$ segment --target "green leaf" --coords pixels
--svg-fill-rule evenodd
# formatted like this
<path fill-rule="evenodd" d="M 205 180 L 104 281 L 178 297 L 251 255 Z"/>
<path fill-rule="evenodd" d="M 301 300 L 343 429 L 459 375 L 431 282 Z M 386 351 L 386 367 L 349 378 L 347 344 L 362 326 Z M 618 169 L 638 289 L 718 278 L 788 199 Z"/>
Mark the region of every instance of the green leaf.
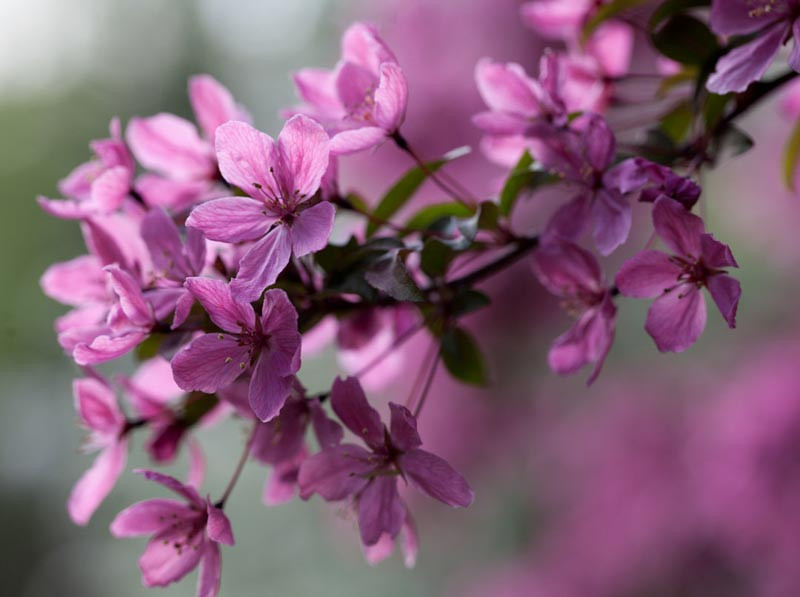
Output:
<path fill-rule="evenodd" d="M 499 205 L 493 201 L 487 200 L 480 203 L 479 209 L 480 211 L 478 221 L 478 229 L 483 230 L 496 230 L 498 221 L 500 214 Z"/>
<path fill-rule="evenodd" d="M 664 21 L 668 18 L 674 15 L 688 10 L 693 8 L 709 6 L 712 0 L 667 0 L 660 5 L 653 13 L 649 22 L 649 30 L 654 30 Z"/>
<path fill-rule="evenodd" d="M 420 266 L 423 272 L 428 276 L 432 278 L 437 278 L 443 276 L 447 271 L 449 265 L 455 256 L 454 250 L 437 239 L 433 238 L 427 240 L 423 246 L 420 257 Z"/>
<path fill-rule="evenodd" d="M 523 190 L 533 191 L 543 186 L 562 180 L 556 176 L 535 168 L 534 161 L 526 150 L 507 178 L 500 195 L 499 204 L 500 213 L 509 217 L 515 203 Z"/>
<path fill-rule="evenodd" d="M 798 120 L 795 125 L 785 147 L 783 162 L 783 172 L 785 184 L 792 191 L 796 190 L 795 180 L 798 163 L 800 160 L 800 120 Z"/>
<path fill-rule="evenodd" d="M 447 329 L 441 337 L 441 355 L 446 368 L 453 377 L 465 383 L 475 385 L 485 385 L 487 381 L 486 369 L 481 351 L 473 337 L 464 329 L 456 327 Z"/>
<path fill-rule="evenodd" d="M 728 125 L 723 134 L 716 139 L 717 151 L 718 152 L 725 148 L 730 148 L 732 151 L 731 156 L 737 156 L 749 151 L 753 147 L 754 143 L 753 139 L 744 131 L 732 125 Z"/>
<path fill-rule="evenodd" d="M 665 115 L 661 118 L 660 127 L 665 134 L 676 143 L 680 142 L 687 136 L 690 131 L 694 116 L 691 104 L 688 100 L 681 102 Z"/>
<path fill-rule="evenodd" d="M 413 215 L 409 221 L 405 224 L 405 228 L 413 230 L 424 230 L 428 228 L 436 221 L 450 216 L 457 217 L 468 217 L 474 213 L 465 205 L 455 202 L 450 203 L 440 203 L 427 206 L 421 209 Z"/>
<path fill-rule="evenodd" d="M 708 62 L 719 50 L 718 40 L 705 23 L 691 16 L 684 14 L 677 14 L 669 19 L 665 24 L 651 34 L 651 40 L 654 46 L 661 54 L 680 63 L 701 66 Z"/>
<path fill-rule="evenodd" d="M 193 392 L 187 396 L 183 407 L 183 411 L 181 415 L 182 422 L 188 427 L 196 424 L 217 405 L 219 401 L 216 395 L 197 392 Z"/>
<path fill-rule="evenodd" d="M 398 251 L 390 256 L 384 257 L 371 265 L 364 275 L 367 282 L 372 286 L 399 301 L 419 302 L 424 300 L 424 296 L 408 272 L 406 267 L 400 256 L 400 252 Z"/>
<path fill-rule="evenodd" d="M 375 209 L 373 214 L 377 220 L 387 221 L 401 209 L 413 196 L 430 174 L 434 173 L 447 163 L 468 154 L 471 150 L 467 145 L 453 150 L 438 159 L 427 163 L 425 169 L 419 166 L 410 169 L 386 194 Z M 374 221 L 369 221 L 366 230 L 367 237 L 371 236 L 380 229 L 381 223 Z"/>
<path fill-rule="evenodd" d="M 167 335 L 160 333 L 151 333 L 147 338 L 136 347 L 135 352 L 136 358 L 140 361 L 146 361 L 158 355 L 159 351 L 167 336 Z"/>
<path fill-rule="evenodd" d="M 460 317 L 484 308 L 491 304 L 489 297 L 484 293 L 473 289 L 463 288 L 449 304 L 449 311 L 452 316 Z"/>
<path fill-rule="evenodd" d="M 603 22 L 614 17 L 627 10 L 646 3 L 650 0 L 613 0 L 601 6 L 587 22 L 584 27 L 582 33 L 582 41 L 585 42 Z"/>

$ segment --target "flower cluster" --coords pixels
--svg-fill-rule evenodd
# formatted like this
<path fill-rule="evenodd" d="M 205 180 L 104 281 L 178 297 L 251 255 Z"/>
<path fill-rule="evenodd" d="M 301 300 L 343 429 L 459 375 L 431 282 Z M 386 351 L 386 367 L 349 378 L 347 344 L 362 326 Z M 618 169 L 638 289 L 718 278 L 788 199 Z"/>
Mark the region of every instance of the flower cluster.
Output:
<path fill-rule="evenodd" d="M 95 157 L 69 174 L 58 187 L 64 199 L 39 198 L 41 208 L 56 217 L 80 222 L 87 254 L 49 267 L 41 279 L 44 293 L 71 308 L 55 324 L 59 342 L 83 373 L 73 386 L 78 414 L 100 456 L 74 488 L 67 507 L 75 523 L 86 524 L 124 470 L 130 434 L 142 428 L 151 431 L 146 447 L 154 464 L 171 462 L 184 444 L 195 456 L 187 484 L 149 470 L 143 475 L 177 493 L 183 501 L 148 499 L 121 512 L 110 527 L 115 536 L 154 534 L 140 562 L 145 586 L 162 586 L 178 580 L 200 564 L 199 595 L 217 595 L 220 581 L 220 544 L 233 545 L 233 534 L 224 507 L 249 457 L 272 468 L 263 496 L 268 506 L 317 494 L 327 501 L 345 502 L 356 517 L 367 560 L 375 562 L 389 555 L 402 532 L 407 565 L 417 559 L 417 530 L 403 495 L 407 484 L 449 506 L 468 507 L 475 497 L 468 483 L 445 460 L 423 449 L 416 425 L 440 361 L 456 380 L 483 385 L 487 376 L 478 342 L 460 320 L 491 302 L 476 286 L 521 258 L 527 258 L 535 276 L 577 319 L 553 344 L 547 361 L 554 372 L 568 375 L 591 363 L 593 383 L 613 345 L 619 297 L 655 298 L 644 326 L 660 352 L 683 352 L 698 340 L 706 324 L 705 288 L 732 329 L 742 288 L 727 270 L 738 266 L 728 246 L 715 239 L 692 209 L 703 199 L 697 173 L 720 158 L 741 135 L 733 120 L 777 85 L 746 96 L 718 96 L 703 89 L 707 73 L 710 92 L 736 91 L 761 75 L 798 17 L 795 2 L 713 2 L 710 27 L 724 35 L 758 32 L 745 46 L 726 47 L 681 3 L 668 2 L 650 18 L 652 45 L 663 54 L 650 75 L 675 104 L 691 112 L 690 122 L 676 127 L 673 109 L 650 131 L 651 115 L 635 125 L 640 137 L 623 139 L 612 125 L 611 112 L 628 107 L 621 87 L 631 78 L 635 14 L 590 0 L 538 0 L 522 6 L 523 22 L 557 45 L 545 51 L 535 78 L 519 64 L 480 59 L 474 82 L 487 108 L 473 116 L 487 160 L 506 168 L 506 179 L 493 196 L 478 198 L 445 170 L 464 150 L 426 162 L 401 133 L 410 94 L 401 64 L 373 25 L 355 23 L 343 35 L 341 58 L 332 70 L 307 68 L 293 77 L 302 103 L 285 111 L 286 121 L 276 139 L 254 128 L 247 112 L 220 83 L 205 74 L 189 80 L 189 96 L 198 126 L 171 113 L 132 119 L 125 128 L 114 118 L 108 138 L 90 144 Z M 230 482 L 217 501 L 199 495 L 202 457 L 191 435 L 198 425 L 211 425 L 224 417 L 241 418 L 253 428 Z M 340 191 L 338 159 L 390 142 L 414 165 L 378 202 Z M 424 331 L 433 347 L 406 405 L 390 402 L 387 426 L 361 387 L 377 388 L 403 370 L 400 348 L 410 338 Z M 333 380 L 330 391 L 310 396 L 299 379 L 302 356 L 333 340 L 348 378 Z M 683 55 L 675 38 L 688 18 L 709 33 L 709 53 Z M 518 216 L 517 204 L 545 189 L 556 202 L 549 216 L 532 224 Z M 443 200 L 398 219 L 426 178 L 434 183 Z M 97 367 L 132 353 L 141 364 L 136 374 L 107 379 Z M 338 209 L 361 218 L 348 242 L 330 243 Z M 642 252 L 628 249 L 642 234 L 635 222 L 642 221 L 651 241 Z M 615 276 L 605 275 L 600 258 L 624 259 Z M 692 91 L 674 85 L 687 79 L 698 83 Z M 344 441 L 345 427 L 364 445 Z M 670 252 L 649 248 L 659 238 Z"/>

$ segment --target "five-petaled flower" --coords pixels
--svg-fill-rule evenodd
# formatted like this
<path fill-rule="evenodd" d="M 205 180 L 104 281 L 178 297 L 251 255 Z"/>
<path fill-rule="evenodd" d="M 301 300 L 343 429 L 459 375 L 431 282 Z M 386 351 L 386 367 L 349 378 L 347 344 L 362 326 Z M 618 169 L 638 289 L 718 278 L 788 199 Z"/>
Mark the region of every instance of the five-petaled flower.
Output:
<path fill-rule="evenodd" d="M 739 267 L 728 246 L 714 239 L 712 235 L 705 232 L 703 221 L 686 210 L 679 202 L 661 196 L 654 204 L 653 221 L 656 232 L 673 253 L 672 255 L 656 250 L 643 251 L 623 264 L 616 277 L 616 284 L 623 295 L 636 298 L 656 298 L 648 312 L 645 329 L 651 335 L 660 351 L 683 352 L 698 339 L 706 324 L 706 304 L 700 289 L 707 288 L 729 327 L 734 328 L 737 308 L 741 290 L 739 282 L 727 274 L 724 268 Z"/>

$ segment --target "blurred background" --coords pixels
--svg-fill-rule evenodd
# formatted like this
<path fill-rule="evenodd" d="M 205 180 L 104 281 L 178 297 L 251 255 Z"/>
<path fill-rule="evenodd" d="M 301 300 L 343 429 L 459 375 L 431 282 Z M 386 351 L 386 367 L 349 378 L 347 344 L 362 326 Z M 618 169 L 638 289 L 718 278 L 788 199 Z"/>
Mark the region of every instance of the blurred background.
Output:
<path fill-rule="evenodd" d="M 425 444 L 466 473 L 478 496 L 468 511 L 454 511 L 422 499 L 410 499 L 422 540 L 418 567 L 408 572 L 397 556 L 373 568 L 363 561 L 353 520 L 317 499 L 266 509 L 259 499 L 266 469 L 250 464 L 228 504 L 238 546 L 224 550 L 222 595 L 450 595 L 570 597 L 800 596 L 800 331 L 797 312 L 800 200 L 780 186 L 780 153 L 790 126 L 774 99 L 749 116 L 742 126 L 756 138 L 756 149 L 704 175 L 704 209 L 714 236 L 733 246 L 744 291 L 737 330 L 731 332 L 711 309 L 706 335 L 684 355 L 659 355 L 643 328 L 647 302 L 621 299 L 617 341 L 599 381 L 588 390 L 582 377 L 556 379 L 546 368 L 547 345 L 570 324 L 555 300 L 539 290 L 525 262 L 488 286 L 496 306 L 471 318 L 489 361 L 493 385 L 486 391 L 466 389 L 439 375 L 420 425 Z M 543 42 L 521 24 L 516 0 L 362 0 L 177 0 L 167 3 L 150 0 L 0 0 L 0 179 L 5 213 L 0 220 L 0 269 L 5 290 L 0 296 L 0 499 L 0 572 L 4 596 L 145 596 L 136 563 L 145 540 L 113 541 L 106 528 L 117 510 L 152 495 L 152 486 L 133 475 L 125 475 L 86 529 L 72 526 L 63 507 L 71 486 L 92 459 L 78 453 L 83 431 L 75 426 L 70 384 L 77 371 L 58 348 L 51 323 L 64 309 L 42 295 L 37 280 L 47 266 L 84 252 L 77 225 L 47 217 L 34 202 L 37 194 L 56 196 L 56 182 L 89 156 L 88 140 L 105 137 L 109 120 L 166 111 L 191 118 L 185 85 L 189 75 L 206 72 L 221 80 L 252 113 L 258 127 L 273 134 L 280 130 L 279 110 L 295 101 L 289 73 L 303 66 L 332 66 L 338 58 L 339 35 L 354 18 L 375 21 L 409 75 L 411 100 L 404 136 L 429 157 L 480 138 L 468 118 L 482 107 L 471 74 L 480 56 L 517 61 L 534 73 Z M 411 164 L 391 146 L 342 162 L 343 187 L 376 199 Z M 205 488 L 215 495 L 225 485 L 244 436 L 235 421 L 199 433 L 209 461 Z M 504 174 L 475 151 L 452 171 L 477 193 L 490 193 Z M 426 344 L 420 339 L 404 352 L 403 377 L 376 396 L 380 403 L 405 397 Z M 301 376 L 311 390 L 324 389 L 339 370 L 330 350 L 306 360 Z M 648 208 L 639 207 L 642 234 L 623 249 L 632 253 L 648 240 Z M 166 595 L 194 595 L 193 579 L 162 591 Z M 128 468 L 147 464 L 136 448 Z M 172 471 L 182 477 L 187 467 L 182 454 Z M 605 264 L 609 276 L 626 253 Z M 530 206 L 531 227 L 541 225 Z"/>

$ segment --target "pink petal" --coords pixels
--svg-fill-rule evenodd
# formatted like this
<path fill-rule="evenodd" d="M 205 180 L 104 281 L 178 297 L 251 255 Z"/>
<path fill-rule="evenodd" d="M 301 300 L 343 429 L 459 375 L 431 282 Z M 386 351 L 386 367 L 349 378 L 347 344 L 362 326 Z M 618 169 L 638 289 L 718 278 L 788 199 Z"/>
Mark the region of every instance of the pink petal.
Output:
<path fill-rule="evenodd" d="M 292 252 L 297 258 L 321 250 L 327 245 L 333 226 L 335 214 L 335 207 L 330 202 L 324 201 L 298 213 L 291 226 L 291 234 Z"/>
<path fill-rule="evenodd" d="M 155 482 L 176 493 L 192 504 L 205 508 L 205 501 L 201 499 L 194 487 L 182 483 L 173 477 L 163 474 L 159 472 L 145 469 L 135 469 L 134 472 L 138 474 L 142 474 L 146 479 Z"/>
<path fill-rule="evenodd" d="M 132 172 L 127 168 L 122 166 L 118 166 L 107 170 L 91 184 L 91 200 L 101 213 L 108 213 L 119 209 L 130 191 Z"/>
<path fill-rule="evenodd" d="M 690 213 L 678 202 L 669 198 L 662 196 L 655 201 L 653 208 L 653 221 L 656 232 L 669 248 L 678 256 L 696 258 L 701 255 L 701 236 L 705 231 L 702 219 Z"/>
<path fill-rule="evenodd" d="M 527 119 L 523 118 L 518 115 L 505 112 L 486 111 L 477 114 L 472 117 L 472 123 L 486 134 L 495 135 L 510 135 L 523 134 L 528 126 Z"/>
<path fill-rule="evenodd" d="M 700 291 L 694 285 L 681 285 L 655 300 L 648 311 L 645 328 L 654 340 L 660 352 L 682 352 L 689 348 L 701 335 L 706 323 L 706 308 L 705 301 Z"/>
<path fill-rule="evenodd" d="M 343 109 L 336 90 L 336 72 L 328 69 L 306 68 L 294 73 L 293 80 L 301 99 L 322 114 L 336 118 L 344 117 Z"/>
<path fill-rule="evenodd" d="M 539 84 L 533 81 L 519 64 L 513 63 L 504 64 L 484 58 L 477 63 L 475 71 L 475 78 L 479 92 L 484 101 L 491 110 L 505 112 L 528 115 L 538 115 L 541 111 L 537 96 L 532 88 Z"/>
<path fill-rule="evenodd" d="M 359 491 L 367 482 L 365 476 L 375 467 L 370 461 L 370 453 L 363 448 L 352 444 L 343 444 L 324 450 L 308 458 L 302 463 L 298 477 L 298 482 L 300 489 L 300 497 L 305 500 L 309 499 L 313 493 L 317 493 L 324 499 L 328 501 L 336 501 L 341 500 Z"/>
<path fill-rule="evenodd" d="M 733 49 L 718 60 L 715 72 L 709 77 L 706 87 L 714 93 L 721 94 L 732 92 L 742 92 L 753 82 L 762 77 L 778 52 L 789 28 L 787 24 L 781 23 L 760 34 L 753 40 L 748 43 Z"/>
<path fill-rule="evenodd" d="M 265 423 L 258 425 L 252 442 L 251 455 L 260 462 L 274 465 L 292 459 L 298 452 L 302 451 L 308 419 L 307 409 L 301 400 L 288 401 L 277 417 Z"/>
<path fill-rule="evenodd" d="M 108 293 L 106 287 L 106 275 L 99 260 L 94 255 L 84 255 L 65 262 L 55 264 L 48 267 L 39 281 L 43 291 L 47 296 L 64 304 L 76 306 L 81 306 L 89 302 L 105 302 L 108 298 Z"/>
<path fill-rule="evenodd" d="M 188 266 L 183 255 L 183 246 L 177 225 L 162 207 L 151 208 L 142 221 L 141 228 L 141 235 L 151 255 L 154 265 L 162 275 L 171 273 L 176 269 L 189 276 Z"/>
<path fill-rule="evenodd" d="M 301 449 L 294 457 L 288 460 L 284 460 L 276 464 L 265 483 L 262 495 L 262 500 L 265 505 L 270 506 L 274 506 L 288 502 L 293 498 L 297 487 L 297 483 L 300 465 L 307 457 L 305 449 Z"/>
<path fill-rule="evenodd" d="M 365 126 L 358 128 L 342 131 L 336 134 L 331 138 L 330 147 L 331 153 L 337 155 L 346 155 L 358 152 L 375 146 L 386 138 L 386 131 L 380 127 Z"/>
<path fill-rule="evenodd" d="M 372 104 L 367 103 L 367 99 L 371 99 L 378 84 L 378 72 L 352 62 L 344 62 L 337 68 L 336 87 L 338 96 L 346 111 L 350 114 L 360 114 L 365 113 L 372 114 L 374 109 Z"/>
<path fill-rule="evenodd" d="M 728 245 L 718 241 L 710 234 L 704 234 L 700 237 L 703 262 L 707 267 L 714 268 L 739 267 Z"/>
<path fill-rule="evenodd" d="M 594 221 L 593 237 L 598 250 L 602 255 L 607 256 L 627 240 L 630 231 L 632 218 L 630 203 L 619 192 L 601 189 L 596 192 L 592 205 L 592 210 Z"/>
<path fill-rule="evenodd" d="M 119 513 L 112 522 L 110 526 L 110 532 L 115 538 L 120 538 L 152 534 L 157 533 L 173 524 L 177 520 L 183 521 L 196 517 L 198 513 L 191 509 L 183 502 L 172 499 L 163 499 L 159 498 L 142 501 L 132 505 Z"/>
<path fill-rule="evenodd" d="M 181 294 L 176 303 L 173 321 L 170 327 L 170 329 L 174 330 L 183 325 L 190 314 L 195 301 L 195 297 L 190 292 L 186 291 Z"/>
<path fill-rule="evenodd" d="M 262 306 L 261 327 L 264 333 L 270 336 L 270 344 L 266 351 L 269 356 L 270 366 L 274 373 L 282 376 L 296 373 L 300 367 L 300 351 L 301 337 L 298 330 L 297 321 L 298 315 L 287 294 L 282 289 L 273 289 L 265 293 Z"/>
<path fill-rule="evenodd" d="M 343 60 L 357 64 L 377 74 L 381 62 L 396 62 L 395 56 L 379 35 L 375 26 L 362 22 L 356 22 L 347 29 L 342 37 L 342 46 L 341 50 Z"/>
<path fill-rule="evenodd" d="M 594 32 L 586 44 L 586 52 L 597 59 L 603 70 L 603 74 L 609 77 L 621 77 L 629 72 L 634 42 L 634 33 L 630 26 L 622 22 L 613 20 L 602 23 Z"/>
<path fill-rule="evenodd" d="M 330 396 L 331 406 L 338 417 L 343 424 L 372 448 L 377 448 L 383 446 L 384 442 L 383 426 L 378 412 L 370 406 L 358 379 L 354 377 L 349 377 L 345 379 L 337 378 L 333 384 Z"/>
<path fill-rule="evenodd" d="M 582 193 L 558 209 L 553 215 L 547 225 L 547 233 L 569 240 L 576 240 L 581 237 L 586 230 L 590 221 L 592 205 L 592 200 L 589 195 Z"/>
<path fill-rule="evenodd" d="M 706 283 L 708 289 L 713 299 L 730 328 L 736 328 L 736 315 L 739 301 L 741 294 L 741 285 L 735 278 L 725 275 L 714 275 L 709 277 Z"/>
<path fill-rule="evenodd" d="M 201 444 L 197 441 L 193 439 L 189 441 L 189 467 L 186 485 L 191 486 L 198 490 L 202 485 L 205 478 L 206 462 L 204 453 Z"/>
<path fill-rule="evenodd" d="M 419 547 L 418 536 L 414 522 L 410 515 L 407 511 L 402 531 L 402 548 L 404 556 L 404 564 L 406 568 L 411 569 L 415 567 Z"/>
<path fill-rule="evenodd" d="M 194 208 L 186 221 L 186 225 L 201 230 L 208 239 L 222 242 L 235 243 L 257 239 L 266 234 L 276 219 L 262 201 L 244 197 L 228 197 L 207 201 Z"/>
<path fill-rule="evenodd" d="M 119 407 L 113 390 L 106 384 L 97 379 L 89 377 L 73 380 L 73 393 L 76 410 L 83 421 L 90 429 L 113 435 L 121 431 L 125 423 L 125 418 Z"/>
<path fill-rule="evenodd" d="M 189 98 L 196 118 L 207 140 L 213 145 L 215 141 L 215 132 L 219 126 L 231 120 L 244 121 L 249 121 L 249 115 L 237 105 L 230 91 L 209 75 L 197 75 L 189 78 Z"/>
<path fill-rule="evenodd" d="M 186 279 L 185 286 L 201 304 L 215 324 L 222 329 L 234 333 L 240 333 L 245 330 L 253 330 L 255 326 L 255 312 L 250 304 L 237 302 L 233 298 L 230 286 L 221 280 L 202 277 L 192 277 Z"/>
<path fill-rule="evenodd" d="M 417 430 L 417 422 L 411 413 L 406 407 L 390 402 L 389 404 L 391 417 L 390 422 L 390 432 L 392 444 L 399 450 L 404 451 L 419 447 L 422 443 Z"/>
<path fill-rule="evenodd" d="M 198 579 L 197 597 L 216 597 L 219 591 L 221 579 L 221 560 L 220 549 L 217 543 L 211 541 L 205 542 L 204 551 L 200 564 L 200 569 Z"/>
<path fill-rule="evenodd" d="M 263 199 L 264 195 L 263 191 L 270 191 L 273 196 L 278 192 L 276 180 L 269 169 L 277 167 L 277 162 L 275 143 L 271 137 L 243 122 L 233 121 L 222 125 L 217 129 L 215 146 L 220 171 L 225 180 L 256 199 Z"/>
<path fill-rule="evenodd" d="M 602 289 L 602 270 L 594 255 L 590 252 L 573 243 L 556 239 L 551 239 L 544 243 L 533 253 L 533 260 L 534 270 L 539 281 L 553 294 L 564 297 L 572 297 L 587 293 L 599 293 Z"/>
<path fill-rule="evenodd" d="M 681 268 L 671 261 L 669 255 L 659 251 L 650 250 L 641 252 L 623 264 L 616 276 L 615 282 L 621 293 L 625 296 L 636 298 L 653 298 L 660 295 L 677 284 Z"/>
<path fill-rule="evenodd" d="M 435 455 L 420 449 L 415 449 L 402 454 L 398 460 L 399 465 L 409 480 L 419 489 L 428 495 L 444 503 L 454 507 L 468 507 L 474 499 L 474 493 L 464 478 L 451 467 L 446 461 Z"/>
<path fill-rule="evenodd" d="M 37 201 L 42 210 L 54 217 L 71 220 L 86 218 L 94 213 L 92 206 L 86 201 L 80 201 L 68 199 L 54 200 L 39 196 Z"/>
<path fill-rule="evenodd" d="M 606 120 L 602 116 L 595 114 L 588 114 L 577 118 L 573 123 L 573 127 L 578 129 L 585 144 L 582 149 L 590 166 L 597 171 L 604 171 L 612 164 L 616 153 L 616 142 L 614 134 Z"/>
<path fill-rule="evenodd" d="M 291 255 L 291 234 L 288 226 L 280 225 L 274 228 L 262 239 L 250 248 L 240 261 L 237 277 L 231 281 L 230 287 L 232 295 L 236 301 L 245 302 L 252 302 L 258 299 L 266 287 L 272 285 L 288 263 Z"/>
<path fill-rule="evenodd" d="M 89 343 L 79 343 L 73 348 L 72 356 L 78 365 L 93 365 L 113 360 L 126 354 L 146 338 L 148 334 L 138 331 L 134 331 L 112 336 L 103 334 L 97 336 Z"/>
<path fill-rule="evenodd" d="M 207 511 L 208 519 L 206 529 L 209 538 L 213 541 L 218 543 L 222 543 L 226 545 L 233 546 L 235 543 L 229 519 L 221 509 L 212 505 L 211 503 L 207 503 Z"/>
<path fill-rule="evenodd" d="M 526 2 L 521 7 L 521 15 L 524 23 L 542 35 L 552 39 L 572 39 L 580 29 L 582 22 L 586 17 L 594 0 L 571 0 L 567 2 L 560 0 L 537 0 L 532 2 Z"/>
<path fill-rule="evenodd" d="M 145 299 L 138 281 L 117 265 L 109 265 L 104 268 L 108 274 L 111 287 L 118 297 L 120 306 L 124 314 L 134 325 L 142 327 L 150 327 L 154 322 L 153 309 Z"/>
<path fill-rule="evenodd" d="M 127 457 L 127 443 L 122 440 L 113 443 L 101 451 L 95 460 L 91 468 L 84 473 L 73 488 L 67 504 L 69 514 L 74 523 L 80 525 L 85 525 L 102 502 L 108 495 L 115 485 L 125 466 Z"/>
<path fill-rule="evenodd" d="M 740 0 L 714 0 L 711 7 L 710 20 L 711 27 L 716 33 L 724 35 L 732 35 L 745 34 L 757 31 L 769 23 L 786 16 L 786 8 L 772 3 L 771 11 L 753 11 L 753 3 Z"/>
<path fill-rule="evenodd" d="M 249 393 L 249 403 L 255 415 L 262 421 L 268 421 L 277 416 L 289 395 L 293 384 L 293 375 L 281 375 L 276 372 L 274 363 L 269 352 L 263 350 L 254 367 L 251 379 Z"/>
<path fill-rule="evenodd" d="M 788 61 L 789 67 L 796 72 L 800 72 L 800 20 L 795 19 L 792 26 L 792 35 L 793 39 L 792 48 Z"/>
<path fill-rule="evenodd" d="M 313 403 L 310 407 L 314 433 L 321 448 L 323 449 L 336 446 L 340 443 L 343 437 L 343 429 L 338 423 L 328 417 L 324 410 L 319 403 Z"/>
<path fill-rule="evenodd" d="M 178 352 L 172 360 L 173 375 L 178 386 L 185 390 L 212 393 L 228 385 L 241 375 L 250 363 L 249 347 L 240 345 L 237 338 L 224 334 L 206 334 L 197 338 Z"/>
<path fill-rule="evenodd" d="M 378 476 L 373 478 L 361 493 L 358 500 L 358 521 L 361 540 L 364 545 L 374 545 L 384 532 L 394 538 L 400 531 L 405 515 L 405 509 L 397 491 L 397 480 L 395 476 Z"/>
<path fill-rule="evenodd" d="M 145 173 L 136 179 L 135 188 L 148 206 L 160 206 L 180 212 L 206 197 L 214 188 L 213 182 L 206 180 L 178 181 L 153 174 Z"/>
<path fill-rule="evenodd" d="M 193 532 L 192 526 L 193 522 L 186 522 L 175 526 L 155 536 L 149 541 L 145 550 L 139 560 L 139 566 L 142 572 L 142 583 L 148 587 L 164 587 L 182 578 L 197 566 L 204 553 L 206 541 L 202 532 Z M 187 536 L 191 537 L 191 542 L 187 542 Z"/>
<path fill-rule="evenodd" d="M 328 168 L 330 138 L 319 123 L 304 115 L 295 115 L 287 121 L 278 137 L 277 146 L 280 157 L 280 169 L 275 173 L 283 183 L 283 188 L 296 200 L 302 200 L 313 195 L 319 188 L 322 177 Z"/>
<path fill-rule="evenodd" d="M 405 75 L 398 64 L 391 62 L 386 62 L 380 65 L 380 75 L 378 87 L 374 94 L 376 122 L 387 131 L 391 133 L 397 131 L 405 117 L 408 99 L 408 89 Z"/>
<path fill-rule="evenodd" d="M 363 551 L 365 559 L 369 565 L 373 566 L 381 562 L 391 556 L 394 550 L 394 545 L 395 541 L 393 537 L 387 533 L 383 533 L 375 543 L 371 545 L 363 545 Z"/>
<path fill-rule="evenodd" d="M 194 125 L 186 120 L 171 114 L 163 113 L 147 118 L 133 118 L 128 125 L 126 136 L 131 149 L 139 162 L 146 168 L 179 180 L 189 180 L 213 177 L 216 170 L 211 146 L 199 136 Z"/>

